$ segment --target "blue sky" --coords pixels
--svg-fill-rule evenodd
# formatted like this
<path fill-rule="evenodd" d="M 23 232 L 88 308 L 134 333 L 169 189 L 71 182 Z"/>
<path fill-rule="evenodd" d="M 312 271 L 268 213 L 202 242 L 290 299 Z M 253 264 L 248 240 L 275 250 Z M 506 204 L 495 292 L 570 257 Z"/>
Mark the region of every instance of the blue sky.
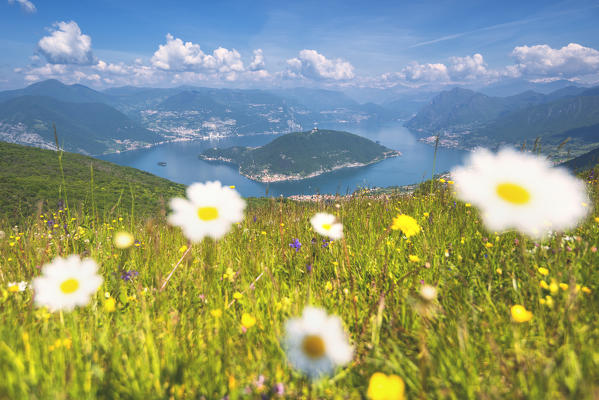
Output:
<path fill-rule="evenodd" d="M 49 0 L 0 0 L 0 89 L 18 88 L 43 79 L 56 78 L 68 83 L 80 83 L 97 88 L 131 84 L 139 86 L 175 86 L 183 84 L 235 87 L 274 87 L 287 86 L 391 88 L 435 88 L 458 84 L 482 86 L 513 78 L 545 82 L 561 79 L 587 84 L 599 83 L 599 1 L 523 1 L 505 2 L 459 1 L 310 1 L 292 2 L 270 1 L 178 1 L 164 2 L 101 0 L 92 2 Z"/>

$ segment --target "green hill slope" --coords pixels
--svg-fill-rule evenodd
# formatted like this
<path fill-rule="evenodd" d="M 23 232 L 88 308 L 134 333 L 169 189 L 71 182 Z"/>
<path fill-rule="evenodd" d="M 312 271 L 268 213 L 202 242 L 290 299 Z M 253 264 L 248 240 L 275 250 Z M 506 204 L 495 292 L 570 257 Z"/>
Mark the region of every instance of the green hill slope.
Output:
<path fill-rule="evenodd" d="M 21 96 L 0 103 L 0 140 L 15 143 L 33 145 L 44 148 L 53 148 L 55 142 L 52 124 L 56 124 L 58 131 L 61 147 L 67 150 L 84 154 L 97 154 L 136 147 L 154 142 L 156 135 L 131 120 L 125 115 L 108 105 L 99 103 L 85 103 L 63 102 L 51 97 L 41 96 Z"/>
<path fill-rule="evenodd" d="M 387 158 L 401 155 L 397 151 L 389 149 L 360 136 L 346 132 L 327 130 L 314 130 L 306 132 L 296 132 L 279 137 L 267 145 L 257 148 L 235 147 L 224 149 L 210 149 L 202 153 L 201 157 L 206 160 L 231 162 L 239 166 L 240 173 L 251 179 L 266 182 L 304 179 L 342 168 L 363 166 L 377 162 Z"/>
<path fill-rule="evenodd" d="M 18 145 L 0 142 L 0 215 L 14 219 L 20 216 L 34 213 L 40 204 L 44 209 L 55 209 L 60 197 L 60 191 L 66 194 L 71 209 L 84 209 L 89 212 L 94 201 L 98 214 L 110 213 L 114 207 L 114 214 L 120 210 L 131 211 L 132 195 L 135 213 L 144 214 L 155 213 L 165 206 L 162 200 L 182 195 L 184 191 L 184 186 L 129 167 L 124 167 L 78 154 L 63 153 L 62 161 L 66 186 L 61 188 L 61 177 L 57 152 Z M 91 171 L 93 167 L 93 185 L 91 181 Z"/>

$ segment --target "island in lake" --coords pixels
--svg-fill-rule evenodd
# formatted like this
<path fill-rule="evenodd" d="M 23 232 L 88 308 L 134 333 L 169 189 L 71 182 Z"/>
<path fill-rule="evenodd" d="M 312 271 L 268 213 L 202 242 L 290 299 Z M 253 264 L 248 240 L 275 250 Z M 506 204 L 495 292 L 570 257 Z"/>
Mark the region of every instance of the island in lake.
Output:
<path fill-rule="evenodd" d="M 199 156 L 204 160 L 232 163 L 239 166 L 239 173 L 250 179 L 261 182 L 274 182 L 307 179 L 329 172 L 345 168 L 360 167 L 372 164 L 388 158 L 402 155 L 399 151 L 393 150 L 360 136 L 351 133 L 340 131 L 314 129 L 310 131 L 290 133 L 282 136 L 263 146 L 254 148 L 239 146 L 221 149 L 214 148 L 206 150 Z"/>

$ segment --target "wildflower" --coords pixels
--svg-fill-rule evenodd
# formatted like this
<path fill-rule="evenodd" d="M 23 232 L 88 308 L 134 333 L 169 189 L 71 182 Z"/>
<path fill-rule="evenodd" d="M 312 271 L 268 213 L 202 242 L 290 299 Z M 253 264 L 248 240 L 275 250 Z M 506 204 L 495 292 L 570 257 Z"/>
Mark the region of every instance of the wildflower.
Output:
<path fill-rule="evenodd" d="M 234 270 L 232 268 L 228 267 L 225 273 L 224 275 L 223 273 L 223 278 L 224 280 L 228 280 L 232 283 L 236 274 Z"/>
<path fill-rule="evenodd" d="M 367 393 L 367 397 L 372 400 L 403 400 L 405 397 L 405 384 L 401 377 L 394 375 L 386 375 L 377 371 L 371 376 Z"/>
<path fill-rule="evenodd" d="M 324 239 L 321 241 L 323 242 L 321 246 L 323 248 L 328 248 L 330 243 L 331 242 Z"/>
<path fill-rule="evenodd" d="M 55 258 L 52 263 L 44 265 L 42 269 L 42 275 L 34 279 L 32 283 L 35 293 L 34 300 L 37 306 L 47 306 L 51 311 L 64 310 L 72 310 L 77 306 L 85 306 L 89 301 L 91 296 L 96 292 L 103 281 L 102 277 L 97 274 L 98 265 L 91 259 L 87 259 L 81 260 L 78 255 L 72 255 L 67 258 Z"/>
<path fill-rule="evenodd" d="M 540 286 L 542 289 L 549 290 L 550 288 L 546 281 L 542 280 L 540 282 Z"/>
<path fill-rule="evenodd" d="M 496 268 L 496 273 L 500 275 L 502 275 L 502 268 L 498 268 L 500 267 Z"/>
<path fill-rule="evenodd" d="M 415 235 L 420 232 L 421 228 L 418 224 L 416 220 L 410 216 L 402 214 L 398 214 L 393 220 L 393 225 L 392 223 L 391 229 L 396 230 L 401 230 L 406 237 L 408 238 Z"/>
<path fill-rule="evenodd" d="M 486 246 L 484 247 L 491 248 L 494 246 L 493 243 L 489 242 L 486 242 L 485 245 Z"/>
<path fill-rule="evenodd" d="M 188 247 L 186 245 L 182 245 L 179 249 L 179 253 L 185 253 L 183 252 L 187 251 Z"/>
<path fill-rule="evenodd" d="M 427 284 L 424 284 L 420 289 L 420 293 L 419 291 L 420 296 L 423 300 L 427 302 L 431 302 L 435 300 L 437 296 L 437 291 L 435 287 Z"/>
<path fill-rule="evenodd" d="M 261 230 L 261 235 L 266 235 L 267 233 L 268 232 L 262 231 Z"/>
<path fill-rule="evenodd" d="M 548 269 L 543 267 L 539 267 L 538 270 L 539 273 L 544 276 L 547 276 L 549 273 Z"/>
<path fill-rule="evenodd" d="M 284 347 L 290 364 L 311 378 L 316 378 L 333 372 L 335 367 L 344 365 L 350 362 L 352 358 L 353 350 L 348 342 L 339 317 L 335 316 L 328 316 L 325 310 L 306 306 L 301 317 L 288 320 L 285 326 L 286 335 L 284 341 Z"/>
<path fill-rule="evenodd" d="M 277 382 L 273 388 L 274 395 L 275 394 L 279 396 L 283 396 L 285 392 L 283 383 L 279 382 L 278 384 Z"/>
<path fill-rule="evenodd" d="M 248 329 L 252 327 L 256 324 L 256 320 L 253 316 L 248 313 L 244 313 L 242 316 L 241 321 L 242 326 L 246 329 Z"/>
<path fill-rule="evenodd" d="M 328 291 L 332 291 L 333 287 L 331 282 L 329 281 L 328 280 L 325 286 L 325 289 Z"/>
<path fill-rule="evenodd" d="M 129 281 L 134 278 L 138 276 L 139 273 L 135 270 L 129 270 L 127 271 L 123 271 L 121 274 L 121 279 L 125 281 Z"/>
<path fill-rule="evenodd" d="M 591 289 L 586 286 L 584 286 L 581 288 L 582 292 L 583 292 L 587 294 L 590 294 L 591 293 Z"/>
<path fill-rule="evenodd" d="M 28 286 L 28 282 L 22 281 L 20 282 L 10 282 L 7 287 L 8 291 L 11 292 L 22 292 L 26 290 Z"/>
<path fill-rule="evenodd" d="M 170 224 L 181 227 L 185 236 L 194 242 L 198 242 L 207 236 L 218 240 L 224 236 L 230 229 L 233 223 L 243 220 L 243 212 L 245 208 L 245 202 L 236 191 L 228 187 L 223 187 L 219 181 L 204 183 L 195 183 L 188 187 L 186 193 L 189 200 L 181 198 L 175 198 L 171 200 L 170 205 L 174 212 L 167 218 Z"/>
<path fill-rule="evenodd" d="M 314 267 L 310 264 L 306 264 L 306 269 L 307 273 L 311 273 L 313 268 Z"/>
<path fill-rule="evenodd" d="M 464 201 L 469 201 L 481 209 L 484 222 L 490 230 L 501 231 L 513 228 L 534 237 L 542 237 L 551 230 L 564 230 L 576 226 L 579 220 L 587 214 L 588 209 L 581 206 L 581 202 L 588 201 L 584 184 L 563 169 L 551 167 L 548 161 L 536 156 L 517 152 L 510 149 L 504 149 L 495 155 L 484 149 L 473 153 L 470 159 L 470 165 L 453 169 L 452 175 L 458 186 L 458 197 Z"/>
<path fill-rule="evenodd" d="M 560 282 L 559 287 L 564 291 L 568 290 L 569 286 L 569 285 L 565 283 L 561 283 Z"/>
<path fill-rule="evenodd" d="M 341 223 L 337 223 L 335 215 L 324 213 L 317 213 L 312 217 L 311 222 L 312 226 L 316 232 L 320 234 L 328 237 L 334 240 L 341 239 L 343 236 L 343 227 Z"/>
<path fill-rule="evenodd" d="M 291 247 L 295 249 L 297 253 L 301 248 L 302 244 L 300 243 L 299 239 L 295 238 L 289 245 Z"/>
<path fill-rule="evenodd" d="M 239 292 L 235 292 L 233 295 L 233 297 L 235 300 L 239 300 L 243 298 L 243 294 Z"/>
<path fill-rule="evenodd" d="M 526 310 L 524 306 L 520 305 L 515 305 L 511 307 L 511 314 L 512 318 L 515 322 L 520 323 L 527 322 L 531 320 L 533 316 L 532 312 Z"/>
<path fill-rule="evenodd" d="M 108 313 L 111 313 L 115 311 L 116 309 L 116 301 L 114 298 L 110 297 L 104 302 L 104 311 Z"/>
<path fill-rule="evenodd" d="M 552 280 L 549 286 L 549 289 L 552 294 L 556 294 L 558 292 L 559 288 L 558 284 L 554 281 L 556 280 Z"/>
<path fill-rule="evenodd" d="M 222 310 L 220 309 L 213 309 L 215 310 L 211 310 L 210 313 L 213 317 L 217 319 L 221 317 L 222 315 Z"/>
<path fill-rule="evenodd" d="M 123 231 L 119 232 L 117 232 L 114 236 L 114 243 L 117 248 L 124 249 L 128 248 L 134 244 L 134 237 L 130 233 Z"/>
<path fill-rule="evenodd" d="M 554 304 L 553 298 L 549 295 L 548 294 L 545 298 L 545 304 L 550 308 L 552 308 Z"/>
<path fill-rule="evenodd" d="M 420 260 L 420 258 L 418 256 L 414 255 L 409 255 L 409 261 L 414 262 L 419 262 Z"/>

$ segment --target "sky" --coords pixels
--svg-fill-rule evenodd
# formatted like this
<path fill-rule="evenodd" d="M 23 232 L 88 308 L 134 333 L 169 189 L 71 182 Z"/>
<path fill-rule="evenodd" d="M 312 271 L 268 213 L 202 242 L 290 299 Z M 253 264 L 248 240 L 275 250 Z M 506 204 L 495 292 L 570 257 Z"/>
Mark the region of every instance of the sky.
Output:
<path fill-rule="evenodd" d="M 128 85 L 162 87 L 186 85 L 241 88 L 316 87 L 337 89 L 410 90 L 428 90 L 458 85 L 482 87 L 516 79 L 537 82 L 564 80 L 586 85 L 599 84 L 599 1 L 398 1 L 279 1 L 177 1 L 99 0 L 95 1 L 65 0 L 0 0 L 0 90 L 19 88 L 53 77 L 69 84 L 78 83 L 98 89 Z"/>

